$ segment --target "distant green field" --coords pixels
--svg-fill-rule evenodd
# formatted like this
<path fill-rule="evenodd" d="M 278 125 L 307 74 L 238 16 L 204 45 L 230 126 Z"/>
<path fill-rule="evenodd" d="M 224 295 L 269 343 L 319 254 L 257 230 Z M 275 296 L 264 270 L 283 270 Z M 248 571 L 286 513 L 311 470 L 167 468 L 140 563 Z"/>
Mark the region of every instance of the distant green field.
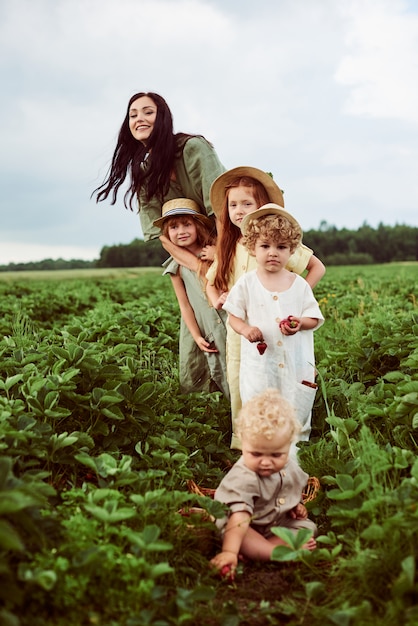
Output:
<path fill-rule="evenodd" d="M 28 271 L 0 272 L 0 281 L 42 280 L 61 280 L 87 278 L 113 278 L 117 279 L 132 278 L 151 273 L 162 273 L 162 268 L 144 267 L 136 267 L 134 268 L 92 268 L 84 269 L 62 270 Z"/>
<path fill-rule="evenodd" d="M 113 279 L 123 279 L 134 278 L 148 274 L 162 274 L 162 267 L 134 267 L 132 268 L 98 268 L 63 270 L 29 271 L 0 272 L 0 281 L 4 281 L 9 282 L 13 281 L 36 280 L 62 280 L 86 278 Z M 349 277 L 354 278 L 360 274 L 385 276 L 404 275 L 410 275 L 411 279 L 418 281 L 418 262 L 403 262 L 387 264 L 344 266 L 332 266 L 327 268 L 327 277 L 335 278 L 342 277 Z"/>

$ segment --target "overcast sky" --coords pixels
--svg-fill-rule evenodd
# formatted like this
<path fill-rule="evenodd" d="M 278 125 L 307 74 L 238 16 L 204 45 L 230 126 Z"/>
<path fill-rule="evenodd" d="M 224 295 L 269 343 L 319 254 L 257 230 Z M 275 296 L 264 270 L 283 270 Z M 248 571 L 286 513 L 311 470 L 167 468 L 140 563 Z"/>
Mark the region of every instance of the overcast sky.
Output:
<path fill-rule="evenodd" d="M 108 201 L 97 204 L 89 195 L 104 180 L 130 95 L 140 91 L 154 91 L 166 98 L 174 117 L 175 131 L 203 134 L 212 142 L 227 169 L 246 164 L 271 172 L 285 194 L 286 208 L 299 220 L 304 229 L 318 228 L 321 222 L 356 229 L 366 222 L 374 228 L 380 223 L 418 226 L 418 0 L 0 0 L 0 137 L 0 195 L 1 209 L 0 264 L 49 258 L 98 258 L 103 246 L 129 242 L 142 235 L 137 214 L 124 209 L 122 197 L 114 207 Z"/>

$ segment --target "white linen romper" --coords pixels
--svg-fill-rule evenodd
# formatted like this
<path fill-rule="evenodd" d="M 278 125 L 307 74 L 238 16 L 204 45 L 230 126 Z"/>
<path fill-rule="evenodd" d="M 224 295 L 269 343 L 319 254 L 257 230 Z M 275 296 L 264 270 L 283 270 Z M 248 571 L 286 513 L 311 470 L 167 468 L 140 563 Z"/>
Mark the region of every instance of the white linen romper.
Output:
<path fill-rule="evenodd" d="M 297 317 L 309 317 L 319 319 L 315 330 L 321 326 L 324 320 L 318 304 L 308 283 L 296 274 L 292 286 L 284 292 L 271 292 L 263 286 L 257 275 L 257 270 L 253 270 L 240 278 L 230 291 L 223 307 L 226 311 L 260 329 L 268 347 L 262 356 L 258 353 L 257 342 L 251 343 L 241 335 L 240 390 L 242 404 L 268 388 L 277 388 L 294 407 L 302 428 L 299 440 L 308 440 L 311 429 L 311 412 L 315 396 L 316 390 L 302 384 L 303 380 L 313 383 L 315 379 L 315 364 L 313 330 L 302 330 L 291 336 L 285 336 L 280 331 L 279 322 L 290 315 Z"/>

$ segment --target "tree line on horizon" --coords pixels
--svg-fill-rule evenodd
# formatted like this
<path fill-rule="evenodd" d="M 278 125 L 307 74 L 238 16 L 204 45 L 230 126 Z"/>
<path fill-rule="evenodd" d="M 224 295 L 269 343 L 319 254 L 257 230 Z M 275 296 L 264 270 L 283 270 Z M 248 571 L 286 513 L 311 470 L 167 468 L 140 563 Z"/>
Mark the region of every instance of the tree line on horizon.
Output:
<path fill-rule="evenodd" d="M 345 228 L 339 229 L 323 220 L 318 229 L 312 229 L 304 232 L 303 242 L 312 249 L 325 265 L 361 265 L 397 262 L 418 261 L 418 227 L 403 225 L 388 226 L 380 224 L 375 229 L 365 223 L 355 231 Z M 12 263 L 0 266 L 0 271 L 56 270 L 69 269 L 94 268 L 158 267 L 169 257 L 158 240 L 146 242 L 138 238 L 127 244 L 121 244 L 103 247 L 98 260 L 88 261 L 80 260 L 46 259 L 42 261 L 21 263 Z"/>

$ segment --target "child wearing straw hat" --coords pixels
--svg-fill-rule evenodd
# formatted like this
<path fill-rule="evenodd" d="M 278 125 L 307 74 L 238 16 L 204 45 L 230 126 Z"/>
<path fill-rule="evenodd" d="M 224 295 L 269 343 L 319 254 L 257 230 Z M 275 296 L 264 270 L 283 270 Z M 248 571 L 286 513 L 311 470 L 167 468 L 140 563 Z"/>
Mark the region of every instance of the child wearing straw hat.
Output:
<path fill-rule="evenodd" d="M 302 238 L 302 230 L 295 218 L 277 204 L 269 203 L 245 216 L 241 224 L 245 247 L 256 258 L 257 268 L 243 275 L 230 290 L 223 307 L 229 314 L 228 321 L 234 331 L 241 335 L 241 353 L 239 377 L 240 396 L 244 403 L 268 388 L 277 388 L 294 408 L 301 425 L 300 440 L 308 440 L 311 429 L 311 412 L 316 391 L 314 345 L 313 332 L 321 326 L 324 319 L 309 284 L 298 275 L 286 269 L 289 259 Z"/>
<path fill-rule="evenodd" d="M 218 234 L 216 257 L 207 274 L 207 292 L 210 300 L 216 309 L 222 307 L 229 291 L 240 276 L 256 267 L 255 257 L 250 254 L 243 244 L 243 238 L 240 227 L 243 217 L 267 203 L 272 202 L 284 207 L 284 198 L 281 190 L 270 175 L 255 167 L 239 166 L 222 174 L 212 183 L 210 195 L 212 207 L 217 218 Z M 230 388 L 232 429 L 231 448 L 240 448 L 239 438 L 235 436 L 234 423 L 242 404 L 239 389 L 240 352 L 241 338 L 227 323 L 227 377 Z M 300 242 L 289 260 L 287 268 L 298 275 L 307 270 L 305 279 L 313 289 L 325 273 L 325 267 L 307 246 Z"/>
<path fill-rule="evenodd" d="M 169 274 L 178 301 L 181 313 L 181 321 L 179 347 L 179 366 L 180 392 L 185 393 L 201 391 L 221 391 L 229 400 L 229 390 L 226 378 L 225 346 L 226 342 L 226 313 L 211 306 L 207 299 L 205 291 L 205 275 L 211 263 L 201 258 L 203 249 L 215 243 L 212 222 L 202 211 L 196 201 L 186 198 L 177 198 L 164 203 L 162 210 L 162 216 L 153 223 L 173 245 L 192 254 L 198 263 L 198 271 L 180 265 L 174 259 L 170 259 L 163 274 Z"/>

